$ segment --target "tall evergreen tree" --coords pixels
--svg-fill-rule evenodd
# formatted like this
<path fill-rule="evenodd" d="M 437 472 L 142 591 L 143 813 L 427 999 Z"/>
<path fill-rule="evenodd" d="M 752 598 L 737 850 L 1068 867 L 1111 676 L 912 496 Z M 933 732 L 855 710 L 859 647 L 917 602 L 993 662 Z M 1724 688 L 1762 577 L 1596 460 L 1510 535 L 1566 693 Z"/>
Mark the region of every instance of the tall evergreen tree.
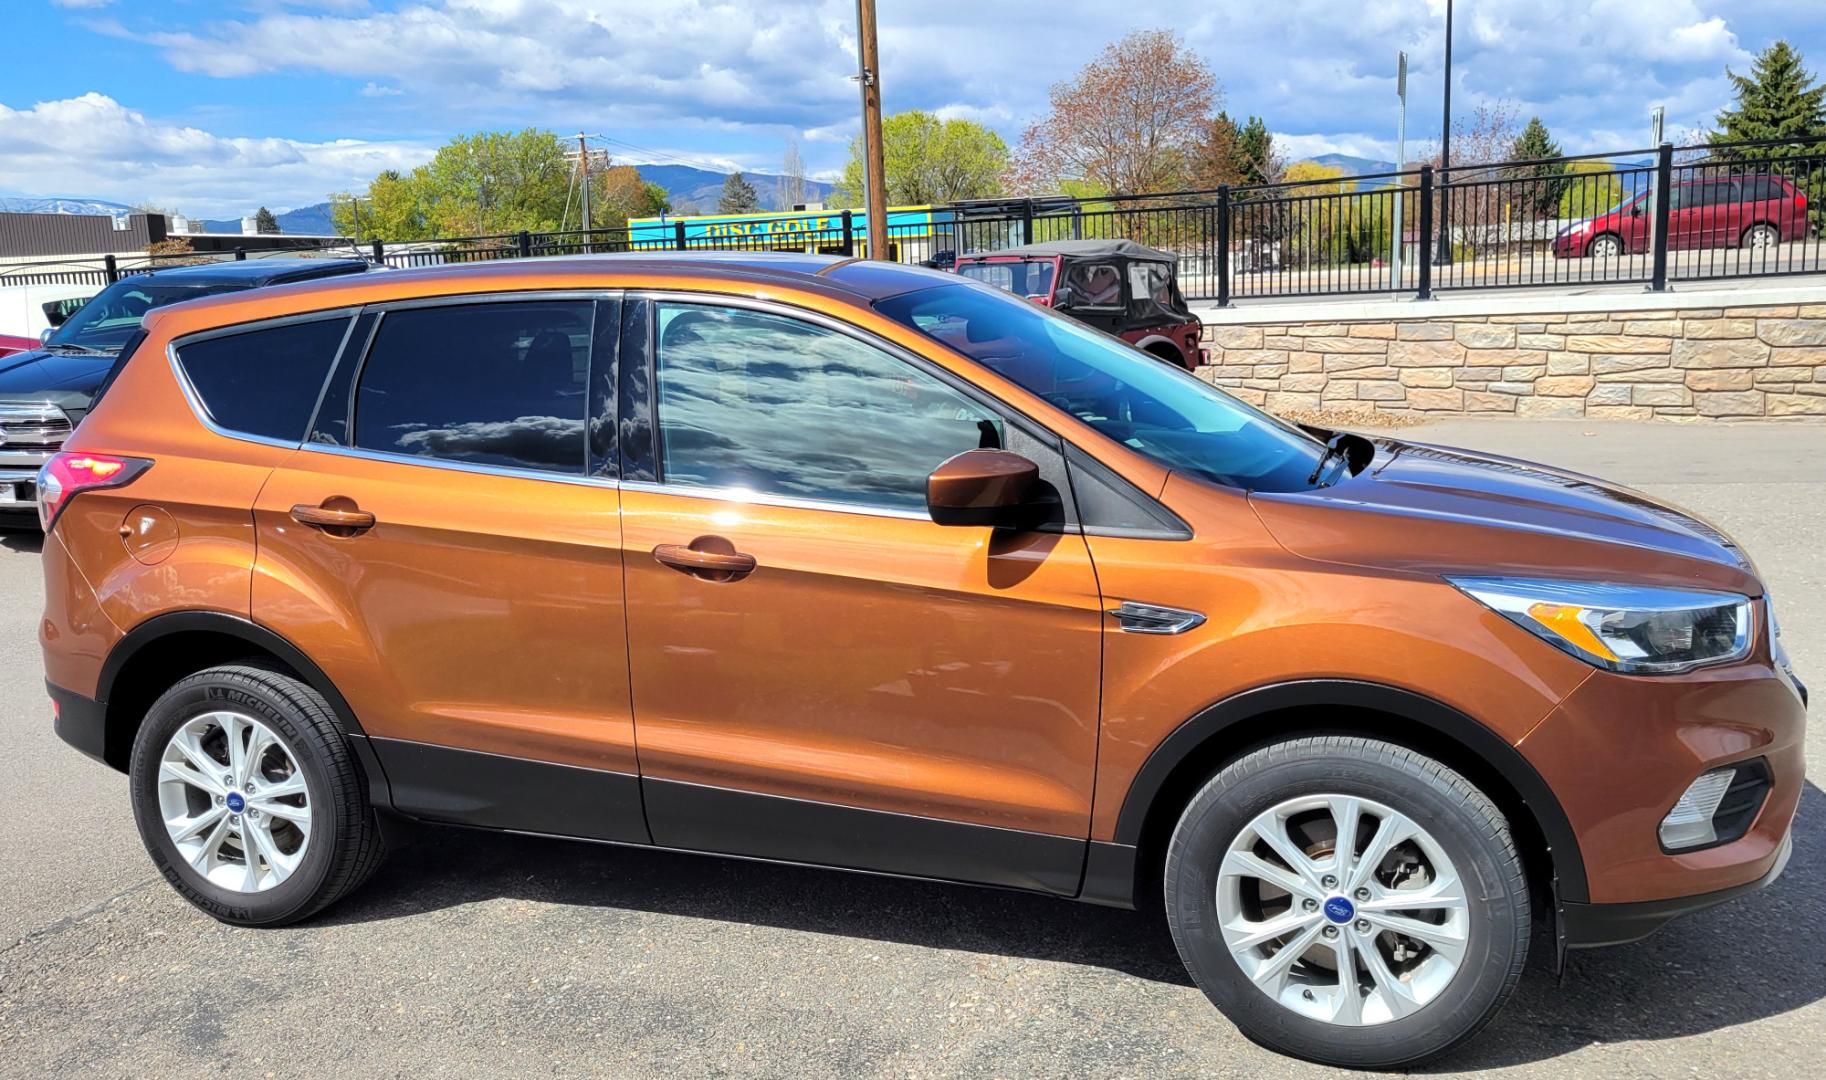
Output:
<path fill-rule="evenodd" d="M 1549 218 L 1556 216 L 1567 184 L 1565 162 L 1555 162 L 1517 166 L 1503 170 L 1502 175 L 1508 179 L 1526 181 L 1514 189 L 1517 203 L 1534 217 Z M 1511 161 L 1536 161 L 1561 157 L 1563 152 L 1539 117 L 1534 116 L 1509 146 L 1508 157 Z"/>
<path fill-rule="evenodd" d="M 1794 140 L 1816 139 L 1826 141 L 1826 84 L 1815 83 L 1804 67 L 1801 55 L 1784 40 L 1778 40 L 1756 57 L 1749 76 L 1726 71 L 1735 88 L 1736 107 L 1722 110 L 1717 116 L 1718 127 L 1707 139 L 1713 144 L 1753 140 L 1781 139 Z M 1734 152 L 1727 150 L 1716 153 L 1717 157 L 1784 157 L 1819 152 L 1819 147 L 1790 146 Z"/>
<path fill-rule="evenodd" d="M 1262 118 L 1251 115 L 1239 132 L 1237 140 L 1237 163 L 1246 183 L 1257 184 L 1273 182 L 1279 178 L 1280 166 L 1276 158 L 1272 136 Z"/>
<path fill-rule="evenodd" d="M 718 204 L 718 213 L 725 214 L 753 213 L 760 209 L 758 195 L 755 189 L 740 172 L 732 173 L 726 180 Z"/>
<path fill-rule="evenodd" d="M 254 218 L 256 232 L 263 235 L 280 233 L 280 227 L 274 214 L 266 207 L 262 206 L 257 211 Z"/>

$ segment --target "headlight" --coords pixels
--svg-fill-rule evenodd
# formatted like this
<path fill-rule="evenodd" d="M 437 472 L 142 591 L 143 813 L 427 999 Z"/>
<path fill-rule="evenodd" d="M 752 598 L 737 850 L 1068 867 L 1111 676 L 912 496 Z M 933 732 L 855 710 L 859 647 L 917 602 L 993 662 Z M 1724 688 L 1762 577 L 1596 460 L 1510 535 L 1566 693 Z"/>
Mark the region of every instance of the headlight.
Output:
<path fill-rule="evenodd" d="M 1634 674 L 1670 674 L 1744 658 L 1750 650 L 1752 604 L 1742 595 L 1597 583 L 1493 577 L 1454 577 L 1447 580 L 1467 594 L 1560 649 L 1603 669 Z"/>

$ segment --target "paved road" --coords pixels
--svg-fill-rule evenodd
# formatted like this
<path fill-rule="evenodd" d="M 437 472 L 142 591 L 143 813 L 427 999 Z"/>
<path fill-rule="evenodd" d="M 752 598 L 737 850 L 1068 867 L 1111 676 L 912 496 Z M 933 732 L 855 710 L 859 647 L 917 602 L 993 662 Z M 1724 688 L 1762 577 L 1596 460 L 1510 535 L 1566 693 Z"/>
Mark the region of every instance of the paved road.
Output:
<path fill-rule="evenodd" d="M 592 1075 L 694 1077 L 1321 1075 L 1332 1071 L 1271 1057 L 1244 1041 L 1187 982 L 1159 918 L 1013 894 L 682 856 L 454 832 L 437 832 L 395 856 L 361 893 L 308 926 L 270 932 L 229 929 L 198 915 L 154 877 L 134 835 L 121 778 L 62 747 L 50 732 L 32 631 L 39 600 L 35 543 L 15 537 L 0 542 L 0 1076 L 24 1077 Z M 1435 1068 L 1444 1074 L 1498 1068 L 1522 1077 L 1819 1076 L 1826 1020 L 1826 797 L 1809 788 L 1792 869 L 1773 889 L 1675 925 L 1641 945 L 1579 956 L 1563 988 L 1537 962 L 1504 1015 L 1469 1048 Z M 1773 425 L 1692 427 L 1486 421 L 1413 428 L 1414 436 L 1552 460 L 1625 481 L 1701 510 L 1743 539 L 1771 582 L 1798 665 L 1826 686 L 1826 427 Z M 1826 775 L 1826 734 L 1810 737 L 1813 775 Z"/>

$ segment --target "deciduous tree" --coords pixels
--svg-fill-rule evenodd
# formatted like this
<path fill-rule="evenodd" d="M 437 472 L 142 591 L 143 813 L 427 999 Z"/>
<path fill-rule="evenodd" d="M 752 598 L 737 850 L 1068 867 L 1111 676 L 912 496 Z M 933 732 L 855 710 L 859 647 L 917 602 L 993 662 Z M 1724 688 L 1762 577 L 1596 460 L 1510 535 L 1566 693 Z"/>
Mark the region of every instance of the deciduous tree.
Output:
<path fill-rule="evenodd" d="M 1012 172 L 1019 187 L 1031 191 L 1056 191 L 1065 180 L 1086 180 L 1115 195 L 1154 192 L 1183 186 L 1220 94 L 1216 79 L 1202 59 L 1171 31 L 1157 30 L 1135 32 L 1112 44 L 1071 79 L 1051 87 L 1049 114 L 1024 132 Z"/>
<path fill-rule="evenodd" d="M 788 137 L 783 157 L 782 172 L 777 189 L 778 209 L 789 210 L 806 202 L 807 189 L 805 167 L 796 137 Z"/>
<path fill-rule="evenodd" d="M 890 115 L 883 120 L 883 152 L 887 196 L 891 205 L 924 205 L 993 197 L 1001 193 L 1008 160 L 1007 146 L 993 130 L 962 117 L 944 120 L 929 112 L 914 110 Z M 864 173 L 860 138 L 852 140 L 849 160 L 831 198 L 836 205 L 862 206 Z"/>

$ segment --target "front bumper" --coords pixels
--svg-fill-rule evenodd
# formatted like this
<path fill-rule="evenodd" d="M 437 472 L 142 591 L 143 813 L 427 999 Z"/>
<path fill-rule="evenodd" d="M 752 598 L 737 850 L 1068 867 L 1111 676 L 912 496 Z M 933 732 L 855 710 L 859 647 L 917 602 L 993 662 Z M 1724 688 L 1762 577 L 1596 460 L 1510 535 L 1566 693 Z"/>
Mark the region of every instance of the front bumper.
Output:
<path fill-rule="evenodd" d="M 1605 904 L 1561 903 L 1559 914 L 1562 939 L 1566 948 L 1593 948 L 1631 943 L 1645 938 L 1673 919 L 1724 903 L 1760 889 L 1774 882 L 1787 867 L 1793 853 L 1793 839 L 1791 833 L 1784 841 L 1772 868 L 1760 878 L 1731 887 L 1691 896 L 1660 900 Z"/>
<path fill-rule="evenodd" d="M 1781 858 L 1805 784 L 1805 707 L 1802 687 L 1770 660 L 1766 644 L 1749 661 L 1672 676 L 1642 677 L 1599 671 L 1592 674 L 1517 745 L 1556 796 L 1578 843 L 1585 881 L 1560 881 L 1562 898 L 1586 905 L 1671 904 L 1751 886 L 1768 875 Z M 1669 851 L 1660 844 L 1659 825 L 1694 779 L 1711 770 L 1761 758 L 1767 765 L 1770 780 L 1760 808 L 1744 832 L 1725 843 Z"/>

